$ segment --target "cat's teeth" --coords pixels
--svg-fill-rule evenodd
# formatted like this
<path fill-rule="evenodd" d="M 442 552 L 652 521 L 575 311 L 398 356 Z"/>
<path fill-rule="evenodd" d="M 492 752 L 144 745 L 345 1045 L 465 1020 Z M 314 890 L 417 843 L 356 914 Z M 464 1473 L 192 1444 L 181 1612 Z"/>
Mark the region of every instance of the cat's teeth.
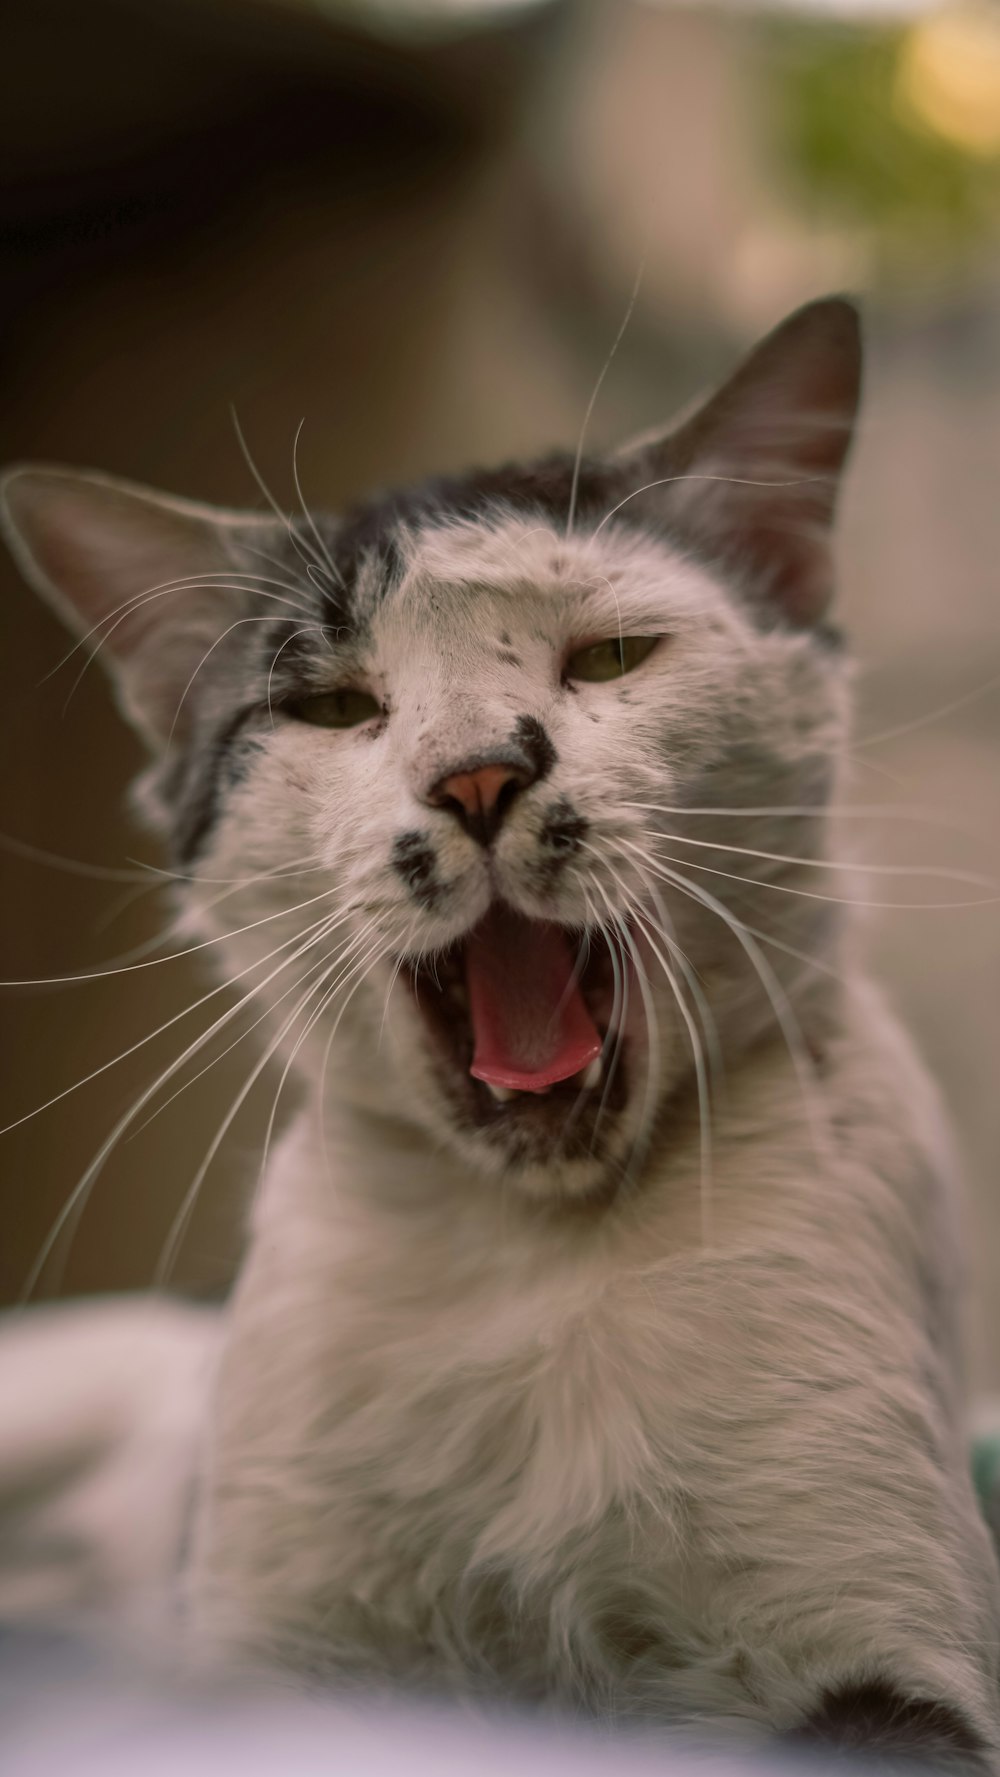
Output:
<path fill-rule="evenodd" d="M 602 1056 L 596 1055 L 582 1074 L 581 1083 L 582 1088 L 588 1090 L 596 1088 L 600 1083 L 602 1072 Z"/>
<path fill-rule="evenodd" d="M 485 1082 L 488 1090 L 496 1102 L 503 1103 L 510 1101 L 517 1095 L 516 1089 Z"/>

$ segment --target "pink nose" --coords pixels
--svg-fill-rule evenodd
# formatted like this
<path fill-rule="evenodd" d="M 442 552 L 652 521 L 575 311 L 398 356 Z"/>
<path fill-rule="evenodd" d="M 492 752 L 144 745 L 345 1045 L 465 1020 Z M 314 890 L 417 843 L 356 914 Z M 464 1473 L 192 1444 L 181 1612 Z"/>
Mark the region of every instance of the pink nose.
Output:
<path fill-rule="evenodd" d="M 489 845 L 496 834 L 517 791 L 531 780 L 531 774 L 509 764 L 487 764 L 471 770 L 456 772 L 439 781 L 429 793 L 428 800 L 454 814 L 466 831 L 481 844 Z"/>

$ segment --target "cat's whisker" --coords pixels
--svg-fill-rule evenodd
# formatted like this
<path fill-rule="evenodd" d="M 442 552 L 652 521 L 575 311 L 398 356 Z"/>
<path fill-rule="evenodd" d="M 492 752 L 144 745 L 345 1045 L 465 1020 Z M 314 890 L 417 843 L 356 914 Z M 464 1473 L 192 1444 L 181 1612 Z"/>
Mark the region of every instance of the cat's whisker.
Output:
<path fill-rule="evenodd" d="M 268 670 L 266 685 L 266 704 L 272 732 L 275 726 L 272 699 L 272 683 L 274 671 L 281 656 L 285 649 L 300 636 L 315 630 L 325 637 L 325 629 L 322 624 L 312 623 L 300 627 L 291 632 L 275 651 Z"/>
<path fill-rule="evenodd" d="M 129 906 L 144 895 L 158 892 L 166 881 L 206 881 L 227 880 L 230 885 L 223 893 L 202 904 L 204 912 L 213 909 L 231 896 L 256 883 L 317 873 L 328 868 L 323 862 L 312 866 L 310 861 L 320 855 L 312 852 L 294 866 L 283 865 L 245 877 L 232 879 L 184 878 L 150 865 L 143 868 L 141 884 L 107 908 L 93 929 L 102 931 Z M 100 971 L 81 972 L 75 976 L 39 978 L 28 982 L 0 982 L 0 988 L 22 986 L 51 987 L 100 979 L 112 972 L 128 972 L 128 966 L 157 951 L 190 927 L 189 915 L 183 911 L 161 931 L 102 962 Z M 180 960 L 191 953 L 189 947 L 156 959 L 160 962 Z M 217 944 L 239 933 L 221 933 L 210 939 L 208 943 Z"/>
<path fill-rule="evenodd" d="M 273 623 L 274 619 L 269 616 L 249 616 L 237 619 L 218 635 L 204 652 L 187 680 L 176 707 L 166 739 L 167 748 L 172 744 L 177 724 L 185 702 L 200 672 L 216 649 L 237 629 L 251 623 Z M 294 633 L 304 633 L 300 630 Z M 270 709 L 270 699 L 268 703 Z"/>
<path fill-rule="evenodd" d="M 857 738 L 854 743 L 856 748 L 875 746 L 901 737 L 965 709 L 1000 687 L 1000 673 L 996 673 L 969 691 L 923 714 L 870 735 Z"/>
<path fill-rule="evenodd" d="M 64 716 L 89 667 L 99 658 L 102 650 L 122 623 L 126 622 L 140 607 L 174 593 L 201 590 L 224 592 L 268 598 L 278 603 L 291 606 L 298 616 L 305 614 L 286 597 L 251 586 L 239 583 L 238 575 L 232 575 L 225 582 L 219 583 L 202 578 L 171 582 L 149 589 L 130 599 L 103 618 L 76 644 L 77 648 L 98 637 L 71 685 L 63 705 Z M 56 670 L 72 657 L 75 647 L 57 665 Z"/>
<path fill-rule="evenodd" d="M 310 1015 L 304 1028 L 290 1051 L 276 1089 L 269 1116 L 258 1173 L 258 1185 L 266 1171 L 280 1099 L 288 1076 L 302 1046 L 338 993 L 356 974 L 358 978 L 342 1009 L 346 1008 L 361 982 L 382 957 L 387 954 L 389 948 L 384 938 L 379 938 L 365 949 L 365 941 L 375 925 L 375 921 L 369 921 L 336 960 L 335 968 L 346 962 L 354 952 L 352 961 L 323 993 L 319 1005 Z M 324 1055 L 324 1069 L 329 1047 L 329 1043 Z M 335 1024 L 330 1043 L 338 1028 Z"/>
<path fill-rule="evenodd" d="M 184 1007 L 154 1029 L 119 1053 L 46 1101 L 0 1129 L 0 1136 L 9 1133 L 50 1108 L 124 1060 L 209 1001 L 296 942 L 304 933 L 298 932 L 277 946 L 263 957 L 255 959 L 244 968 Z M 316 931 L 331 916 L 325 915 L 306 930 Z M 283 910 L 269 918 L 286 917 L 291 910 Z M 331 888 L 326 895 L 337 892 Z M 261 919 L 256 925 L 268 923 Z M 340 919 L 349 917 L 345 912 Z M 320 895 L 316 900 L 328 898 Z"/>
<path fill-rule="evenodd" d="M 267 870 L 237 877 L 217 877 L 196 873 L 175 871 L 148 863 L 140 865 L 144 874 L 154 876 L 168 883 L 175 882 L 187 885 L 225 885 L 233 890 L 267 880 L 307 873 L 326 867 L 322 861 L 322 854 L 316 850 L 302 855 L 298 860 L 285 861 Z"/>
<path fill-rule="evenodd" d="M 0 834 L 0 848 L 28 861 L 42 864 L 63 872 L 97 880 L 125 883 L 144 883 L 147 879 L 145 869 L 137 866 L 129 869 L 106 866 L 53 853 L 11 835 Z"/>
<path fill-rule="evenodd" d="M 979 873 L 955 869 L 949 866 L 876 864 L 855 860 L 838 860 L 806 854 L 781 854 L 768 850 L 747 847 L 730 842 L 697 838 L 672 832 L 643 829 L 646 836 L 661 841 L 729 853 L 748 858 L 788 865 L 880 876 L 941 879 L 978 887 L 995 887 L 995 880 Z"/>
<path fill-rule="evenodd" d="M 799 949 L 780 939 L 773 933 L 753 925 L 741 918 L 739 922 L 743 930 L 758 940 L 800 962 L 811 970 L 819 972 L 840 983 L 846 979 L 843 974 L 817 955 Z M 645 848 L 639 846 L 633 841 L 618 840 L 611 842 L 619 847 L 626 846 L 635 856 L 645 860 L 646 869 L 655 873 L 657 868 L 655 856 Z M 642 865 L 636 866 L 641 871 Z"/>
<path fill-rule="evenodd" d="M 602 1053 L 602 1065 L 606 1064 L 606 1075 L 595 1119 L 593 1139 L 595 1143 L 606 1108 L 613 1083 L 621 1063 L 629 1010 L 629 974 L 625 967 L 620 942 L 613 928 L 603 921 L 602 927 L 612 967 L 613 991 L 611 1020 L 613 1032 Z"/>
<path fill-rule="evenodd" d="M 39 682 L 46 683 L 71 660 L 75 654 L 96 638 L 107 639 L 100 635 L 105 626 L 117 627 L 117 622 L 129 616 L 145 602 L 172 592 L 182 592 L 191 590 L 230 591 L 250 596 L 271 597 L 297 611 L 307 595 L 304 588 L 287 582 L 231 568 L 171 578 L 143 588 L 120 601 L 112 611 L 104 613 L 95 623 L 80 635 Z M 288 596 L 279 597 L 275 589 Z"/>
<path fill-rule="evenodd" d="M 804 818 L 827 817 L 834 822 L 845 818 L 885 821 L 909 821 L 936 826 L 966 837 L 979 836 L 954 822 L 933 807 L 897 803 L 889 804 L 818 803 L 814 804 L 725 805 L 674 804 L 658 801 L 623 800 L 619 806 L 673 815 L 746 818 Z"/>
<path fill-rule="evenodd" d="M 626 923 L 622 919 L 603 884 L 595 880 L 593 885 L 606 907 L 609 925 L 623 954 L 627 951 L 642 999 L 646 1029 L 646 1084 L 636 1133 L 625 1169 L 625 1177 L 629 1182 L 633 1177 L 633 1169 L 645 1150 L 655 1112 L 655 1078 L 659 1071 L 659 1049 L 658 1026 L 647 980 Z M 626 1007 L 629 971 L 622 967 L 621 974 Z M 624 1020 L 623 1011 L 616 1036 L 621 1040 Z M 618 1050 L 616 1045 L 613 1061 L 617 1065 Z M 603 1096 L 597 1121 L 604 1108 Z M 613 1069 L 609 1069 L 609 1084 Z"/>
<path fill-rule="evenodd" d="M 625 1180 L 633 1185 L 645 1160 L 655 1121 L 657 1089 L 661 1063 L 658 1019 L 645 968 L 626 921 L 617 915 L 612 915 L 612 921 L 630 958 L 642 1002 L 646 1031 L 646 1081 L 641 1112 L 632 1146 L 625 1169 Z"/>
<path fill-rule="evenodd" d="M 761 479 L 692 472 L 656 478 L 632 490 L 605 514 L 591 534 L 589 541 L 593 544 L 607 524 L 632 500 L 655 488 L 682 482 L 715 483 L 731 486 L 742 486 L 766 489 L 792 488 L 809 485 L 824 478 L 812 476 L 789 479 Z"/>
<path fill-rule="evenodd" d="M 592 1131 L 590 1151 L 593 1155 L 610 1091 L 619 1066 L 628 1006 L 628 974 L 623 970 L 617 945 L 606 921 L 594 911 L 590 894 L 584 886 L 583 890 L 589 924 L 603 937 L 611 966 L 613 987 L 611 1012 L 608 1029 L 603 1042 L 600 1057 L 603 1076 L 603 1084 Z M 587 1094 L 580 1089 L 564 1126 L 569 1130 L 586 1101 Z"/>
<path fill-rule="evenodd" d="M 339 965 L 341 957 L 337 956 L 325 969 L 320 978 L 309 987 L 254 1066 L 223 1119 L 182 1201 L 169 1230 L 155 1273 L 154 1287 L 163 1288 L 168 1281 L 206 1176 L 232 1124 L 256 1083 L 277 1052 L 288 1033 L 310 1000 Z M 261 1170 L 266 1164 L 280 1093 L 293 1059 L 303 1038 L 299 1037 L 281 1077 L 267 1128 Z"/>
<path fill-rule="evenodd" d="M 251 454 L 240 424 L 235 408 L 231 408 L 231 417 L 241 452 L 260 491 L 278 521 L 284 526 L 293 548 L 303 562 L 307 575 L 311 580 L 310 567 L 315 568 L 325 580 L 327 572 L 322 557 L 318 554 L 308 538 L 303 537 L 291 518 L 278 504 L 266 483 Z"/>
<path fill-rule="evenodd" d="M 319 970 L 336 964 L 329 964 L 326 954 L 313 964 L 279 995 L 266 1001 L 263 1011 L 230 1042 L 178 1087 L 130 1133 L 129 1140 L 134 1140 L 179 1097 L 239 1046 L 256 1029 L 270 1017 L 279 1006 Z"/>
<path fill-rule="evenodd" d="M 772 1008 L 792 1064 L 809 1118 L 813 1141 L 818 1156 L 824 1159 L 829 1149 L 829 1132 L 817 1110 L 815 1066 L 788 997 L 763 953 L 744 925 L 709 891 L 693 883 L 678 870 L 671 870 L 646 857 L 647 866 L 681 892 L 718 916 L 731 932 L 745 952 L 760 980 Z"/>
<path fill-rule="evenodd" d="M 685 981 L 699 1011 L 705 1033 L 705 1041 L 685 1000 L 678 979 L 659 946 L 652 925 L 628 890 L 619 873 L 607 865 L 626 899 L 627 917 L 635 923 L 662 969 L 675 1000 L 688 1035 L 695 1071 L 699 1108 L 700 1143 L 702 1240 L 706 1248 L 712 1244 L 712 1124 L 713 1080 L 717 1067 L 721 1072 L 721 1052 L 714 1017 L 688 960 L 674 938 L 663 929 L 658 933 L 682 969 Z M 670 923 L 666 908 L 661 906 L 661 916 L 665 924 Z M 712 1049 L 707 1050 L 710 1030 Z M 647 884 L 647 892 L 656 892 Z"/>
<path fill-rule="evenodd" d="M 320 532 L 313 516 L 305 500 L 301 484 L 298 462 L 298 449 L 300 437 L 305 423 L 304 416 L 299 422 L 293 441 L 292 454 L 292 465 L 294 486 L 302 514 L 309 526 L 324 563 L 335 585 L 343 589 L 343 577 L 335 563 L 329 549 Z"/>
<path fill-rule="evenodd" d="M 976 897 L 955 901 L 892 902 L 847 896 L 839 896 L 809 890 L 776 880 L 772 877 L 750 877 L 703 864 L 690 859 L 678 859 L 668 854 L 657 852 L 662 861 L 741 883 L 754 888 L 759 888 L 827 904 L 883 911 L 954 911 L 996 905 L 1000 904 L 1000 895 Z"/>
<path fill-rule="evenodd" d="M 402 968 L 407 947 L 403 946 L 398 948 L 395 963 L 385 992 L 382 1014 L 380 1020 L 377 1047 L 381 1050 L 391 997 Z"/>
<path fill-rule="evenodd" d="M 574 530 L 580 476 L 585 440 L 592 415 L 606 377 L 619 349 L 635 308 L 646 266 L 649 249 L 651 228 L 648 228 L 633 286 L 622 321 L 593 387 L 581 426 L 574 458 L 565 532 L 567 540 Z"/>
<path fill-rule="evenodd" d="M 120 1138 L 153 1097 L 204 1043 L 208 1041 L 273 979 L 321 938 L 324 921 L 319 921 L 304 943 L 223 1014 L 146 1087 L 119 1120 L 71 1192 L 51 1227 L 27 1278 L 21 1297 L 22 1306 L 30 1300 L 52 1253 L 64 1230 L 68 1230 L 70 1240 L 105 1162 Z M 216 989 L 188 1007 L 110 1062 L 94 1072 L 99 1073 L 156 1036 L 222 989 Z M 303 938 L 300 932 L 292 942 Z"/>
<path fill-rule="evenodd" d="M 295 878 L 328 871 L 326 862 L 312 863 L 320 854 L 310 853 L 300 863 L 289 866 L 284 864 L 246 877 L 228 879 L 228 886 L 220 893 L 199 904 L 202 915 L 215 909 L 226 901 L 257 884 Z M 190 928 L 190 915 L 183 910 L 165 929 L 115 957 L 106 960 L 101 964 L 104 969 L 120 967 L 147 956 Z M 157 891 L 163 886 L 163 880 L 154 880 L 135 892 L 136 896 Z M 190 953 L 185 949 L 159 959 L 164 962 L 181 959 Z M 237 932 L 216 934 L 209 942 L 218 945 Z M 161 872 L 160 878 L 170 881 L 171 873 Z M 190 878 L 211 883 L 211 878 Z"/>
<path fill-rule="evenodd" d="M 0 982 L 0 988 L 6 989 L 74 984 L 101 980 L 158 966 L 190 956 L 279 920 L 286 918 L 335 894 L 338 890 L 334 884 L 316 895 L 291 906 L 283 906 L 240 927 L 220 933 L 165 956 L 70 975 L 6 980 Z M 169 932 L 138 947 L 139 951 L 157 947 Z M 13 1124 L 0 1130 L 0 1136 L 17 1125 Z M 214 900 L 209 906 L 219 904 Z"/>
<path fill-rule="evenodd" d="M 637 907 L 632 907 L 631 916 L 660 965 L 676 1002 L 688 1035 L 695 1071 L 699 1110 L 701 1239 L 704 1248 L 710 1249 L 714 1243 L 713 1226 L 712 1104 L 713 1098 L 702 1038 L 697 1025 L 684 999 L 679 982 L 655 939 L 649 924 Z"/>
<path fill-rule="evenodd" d="M 228 1131 L 257 1081 L 277 1052 L 287 1033 L 335 964 L 326 967 L 318 982 L 314 982 L 299 999 L 291 1014 L 280 1027 L 251 1070 L 218 1127 L 206 1153 L 186 1191 L 170 1225 L 154 1273 L 153 1288 L 164 1288 L 169 1282 L 172 1271 L 206 1177 Z"/>

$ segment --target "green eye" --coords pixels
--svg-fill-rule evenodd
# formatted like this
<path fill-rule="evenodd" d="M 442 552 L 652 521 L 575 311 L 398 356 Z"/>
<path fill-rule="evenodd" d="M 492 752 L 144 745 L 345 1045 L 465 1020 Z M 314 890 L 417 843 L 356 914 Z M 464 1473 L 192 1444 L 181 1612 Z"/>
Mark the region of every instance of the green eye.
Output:
<path fill-rule="evenodd" d="M 370 693 L 349 687 L 302 697 L 286 706 L 290 714 L 298 720 L 322 727 L 337 729 L 348 729 L 359 725 L 383 713 L 380 704 Z"/>
<path fill-rule="evenodd" d="M 660 638 L 656 636 L 623 636 L 609 639 L 582 649 L 569 657 L 564 671 L 569 678 L 585 682 L 601 682 L 616 679 L 631 671 L 647 658 Z"/>

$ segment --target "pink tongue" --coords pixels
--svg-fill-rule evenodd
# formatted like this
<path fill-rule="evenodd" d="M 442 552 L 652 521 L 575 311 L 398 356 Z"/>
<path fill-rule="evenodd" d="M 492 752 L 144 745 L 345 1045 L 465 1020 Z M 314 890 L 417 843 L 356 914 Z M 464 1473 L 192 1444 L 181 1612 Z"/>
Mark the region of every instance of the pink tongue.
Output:
<path fill-rule="evenodd" d="M 562 929 L 555 925 L 529 919 L 497 905 L 469 937 L 465 951 L 465 966 L 475 1047 L 470 1071 L 473 1077 L 496 1086 L 539 1093 L 583 1069 L 601 1050 L 601 1040 L 574 978 L 574 959 Z"/>

